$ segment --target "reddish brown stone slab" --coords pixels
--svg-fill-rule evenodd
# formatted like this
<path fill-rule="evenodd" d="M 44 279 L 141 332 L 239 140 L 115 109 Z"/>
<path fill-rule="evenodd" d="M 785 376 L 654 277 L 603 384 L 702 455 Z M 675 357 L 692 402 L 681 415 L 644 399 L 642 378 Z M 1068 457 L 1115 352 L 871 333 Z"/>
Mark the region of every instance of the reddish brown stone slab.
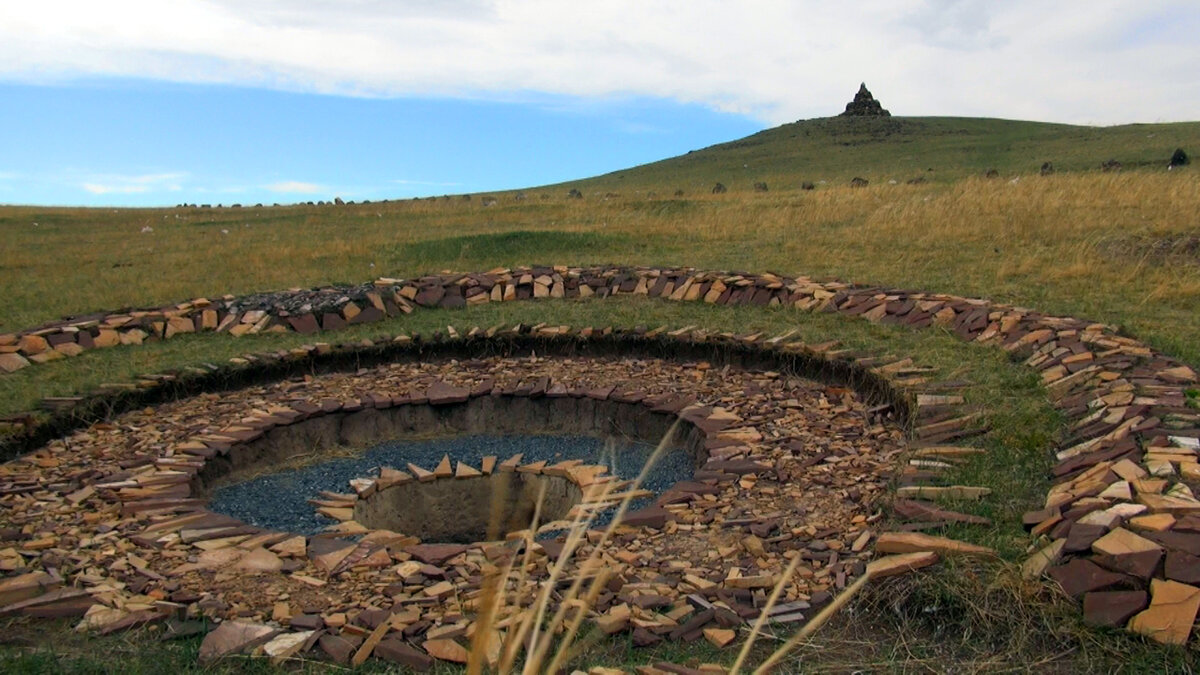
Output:
<path fill-rule="evenodd" d="M 1107 530 L 1104 526 L 1084 524 L 1076 522 L 1070 526 L 1066 539 L 1067 541 L 1064 549 L 1064 553 L 1075 553 L 1090 550 L 1095 541 L 1106 534 Z"/>
<path fill-rule="evenodd" d="M 1122 627 L 1135 614 L 1145 609 L 1149 601 L 1147 592 L 1139 590 L 1132 591 L 1090 592 L 1083 597 L 1083 608 L 1085 621 L 1091 625 L 1109 627 Z"/>
<path fill-rule="evenodd" d="M 1167 553 L 1164 574 L 1168 579 L 1192 585 L 1200 585 L 1200 558 L 1181 551 L 1171 551 Z"/>
<path fill-rule="evenodd" d="M 1194 556 L 1200 556 L 1200 534 L 1193 534 L 1170 531 L 1150 532 L 1143 534 L 1146 538 L 1162 545 L 1168 549 L 1185 552 Z"/>
<path fill-rule="evenodd" d="M 627 512 L 621 520 L 622 524 L 634 527 L 647 527 L 655 529 L 662 529 L 668 520 L 673 520 L 673 514 L 665 509 L 657 506 L 651 506 L 639 510 Z"/>
<path fill-rule="evenodd" d="M 1127 574 L 1145 581 L 1149 580 L 1156 572 L 1163 557 L 1163 550 L 1157 550 L 1117 555 L 1110 555 L 1102 554 L 1094 556 L 1092 560 L 1099 565 L 1116 572 Z"/>
<path fill-rule="evenodd" d="M 419 544 L 406 547 L 402 550 L 420 561 L 432 565 L 440 565 L 467 550 L 468 546 L 456 544 Z"/>
<path fill-rule="evenodd" d="M 375 648 L 373 654 L 378 658 L 410 668 L 417 672 L 427 672 L 433 665 L 433 658 L 421 651 L 400 640 L 393 638 L 382 640 Z"/>
<path fill-rule="evenodd" d="M 304 315 L 288 317 L 287 321 L 293 330 L 301 334 L 313 334 L 321 329 L 316 317 L 312 314 L 302 314 Z"/>
<path fill-rule="evenodd" d="M 344 664 L 348 664 L 357 648 L 358 644 L 344 637 L 330 634 L 324 634 L 319 639 L 319 645 L 324 652 L 337 663 Z"/>
<path fill-rule="evenodd" d="M 1091 561 L 1080 558 L 1075 558 L 1066 564 L 1051 568 L 1048 572 L 1049 576 L 1057 582 L 1067 594 L 1073 597 L 1077 597 L 1085 593 L 1109 588 L 1127 582 L 1128 577 L 1105 570 Z"/>
<path fill-rule="evenodd" d="M 892 505 L 897 514 L 907 519 L 928 522 L 959 522 L 971 524 L 990 525 L 991 521 L 986 518 L 942 509 L 931 503 L 917 500 L 897 499 Z"/>
<path fill-rule="evenodd" d="M 426 393 L 426 395 L 431 405 L 443 405 L 466 402 L 470 397 L 471 392 L 467 389 L 454 386 L 439 380 L 430 385 Z"/>

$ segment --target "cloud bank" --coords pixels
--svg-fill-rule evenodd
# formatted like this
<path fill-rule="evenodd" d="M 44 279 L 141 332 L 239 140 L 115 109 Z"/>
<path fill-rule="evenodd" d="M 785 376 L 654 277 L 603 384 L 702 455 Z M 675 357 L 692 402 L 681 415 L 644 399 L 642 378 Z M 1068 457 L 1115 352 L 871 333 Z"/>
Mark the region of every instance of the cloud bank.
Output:
<path fill-rule="evenodd" d="M 718 0 L 621 0 L 564 2 L 554 0 L 176 0 L 47 0 L 0 4 L 0 80 L 40 82 L 114 76 L 231 84 L 356 96 L 422 96 L 522 100 L 544 94 L 584 97 L 657 96 L 749 115 L 769 124 L 836 113 L 864 79 L 893 114 L 994 116 L 1085 123 L 1109 123 L 1191 119 L 1199 109 L 1200 7 L 1194 0 L 1096 0 L 1049 3 L 1039 0 L 860 0 L 852 5 L 811 0 L 763 0 L 734 3 Z"/>
<path fill-rule="evenodd" d="M 283 181 L 270 184 L 264 186 L 265 189 L 276 193 L 285 193 L 314 194 L 325 190 L 324 186 L 315 183 L 298 181 Z"/>
<path fill-rule="evenodd" d="M 84 190 L 95 195 L 122 194 L 136 194 L 165 191 L 176 192 L 182 189 L 181 182 L 188 176 L 185 172 L 166 173 L 135 175 L 126 175 L 108 174 L 92 177 L 80 184 Z"/>

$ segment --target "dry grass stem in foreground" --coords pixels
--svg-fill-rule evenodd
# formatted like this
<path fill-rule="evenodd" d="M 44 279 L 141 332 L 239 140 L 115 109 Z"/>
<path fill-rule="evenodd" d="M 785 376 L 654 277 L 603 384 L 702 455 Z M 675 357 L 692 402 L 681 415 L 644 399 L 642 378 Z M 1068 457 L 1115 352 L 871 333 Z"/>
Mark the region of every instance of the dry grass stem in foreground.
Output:
<path fill-rule="evenodd" d="M 526 648 L 526 657 L 520 669 L 525 674 L 557 671 L 575 653 L 572 644 L 588 612 L 607 583 L 612 572 L 600 561 L 604 545 L 621 521 L 637 491 L 676 433 L 678 426 L 677 421 L 664 436 L 625 493 L 610 522 L 600 535 L 587 558 L 578 564 L 575 576 L 567 591 L 559 600 L 553 615 L 547 620 L 555 588 L 598 513 L 597 509 L 579 509 L 568 528 L 566 541 L 547 578 L 539 583 L 540 589 L 529 608 L 521 609 L 528 598 L 524 595 L 544 493 L 539 494 L 537 506 L 529 529 L 520 534 L 524 548 L 520 568 L 514 579 L 513 570 L 517 555 L 511 555 L 501 568 L 492 570 L 486 579 L 478 611 L 468 664 L 468 674 L 483 673 L 486 664 L 503 674 L 513 672 L 520 650 Z M 607 481 L 588 488 L 598 491 L 598 501 L 606 501 L 617 481 Z M 511 605 L 510 616 L 520 617 L 515 626 L 508 624 L 507 636 L 502 637 L 497 627 Z M 502 647 L 496 655 L 491 652 L 492 639 L 501 639 Z M 511 580 L 513 587 L 512 596 L 507 591 Z M 590 579 L 591 583 L 584 592 L 584 582 Z M 499 510 L 495 500 L 492 511 Z"/>

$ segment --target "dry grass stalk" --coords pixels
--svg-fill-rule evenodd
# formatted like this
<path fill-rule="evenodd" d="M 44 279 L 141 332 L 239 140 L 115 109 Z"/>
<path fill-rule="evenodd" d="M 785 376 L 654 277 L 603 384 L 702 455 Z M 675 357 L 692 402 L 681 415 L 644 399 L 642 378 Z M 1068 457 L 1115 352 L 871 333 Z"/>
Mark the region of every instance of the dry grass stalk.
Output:
<path fill-rule="evenodd" d="M 770 669 L 777 665 L 799 644 L 810 637 L 818 630 L 856 595 L 870 581 L 870 573 L 865 571 L 862 576 L 835 598 L 830 604 L 814 617 L 800 630 L 772 654 L 754 671 L 755 675 L 762 675 L 770 672 Z"/>
<path fill-rule="evenodd" d="M 593 569 L 607 541 L 624 516 L 633 497 L 650 471 L 676 434 L 679 424 L 677 419 L 658 444 L 625 494 L 608 526 L 603 530 L 599 540 L 593 547 L 588 559 L 578 566 L 580 570 L 546 630 L 544 639 L 527 662 L 523 672 L 527 674 L 543 672 L 540 667 L 552 643 L 553 634 L 561 624 L 570 603 L 577 598 L 585 577 L 582 571 Z M 549 581 L 539 601 L 539 621 L 549 600 L 549 593 L 558 574 L 569 559 L 580 539 L 584 536 L 585 528 L 578 528 L 573 547 L 570 536 L 561 554 Z M 563 649 L 569 648 L 569 640 L 564 640 Z M 593 579 L 593 586 L 597 586 L 598 576 Z M 591 512 L 588 517 L 588 523 L 595 516 Z"/>
<path fill-rule="evenodd" d="M 634 494 L 675 435 L 678 421 L 661 440 L 620 502 L 613 517 L 586 560 L 577 565 L 577 573 L 568 591 L 559 599 L 558 608 L 550 620 L 546 620 L 554 589 L 597 514 L 595 510 L 580 510 L 570 525 L 566 542 L 547 579 L 542 582 L 536 599 L 527 611 L 520 610 L 531 564 L 533 546 L 540 519 L 544 490 L 540 493 L 530 527 L 523 535 L 524 550 L 519 571 L 513 580 L 513 569 L 517 556 L 510 556 L 502 569 L 493 571 L 485 581 L 480 608 L 477 614 L 467 671 L 472 675 L 483 672 L 495 625 L 509 603 L 521 618 L 508 632 L 495 665 L 496 673 L 512 673 L 520 648 L 527 647 L 527 654 L 521 673 L 537 673 L 558 670 L 577 651 L 570 648 L 585 617 L 611 576 L 611 569 L 597 564 L 604 546 L 628 509 Z M 558 632 L 572 608 L 576 611 L 566 624 L 556 650 L 547 666 L 543 667 Z M 607 501 L 616 482 L 608 481 L 597 486 L 599 501 Z M 492 519 L 497 528 L 500 500 L 493 500 Z M 581 596 L 584 582 L 589 577 L 592 582 Z M 514 581 L 511 600 L 507 591 L 510 580 Z M 605 453 L 614 452 L 610 443 Z M 489 525 L 489 537 L 496 536 Z"/>
<path fill-rule="evenodd" d="M 801 555 L 796 555 L 792 559 L 781 578 L 774 588 L 745 641 L 738 656 L 730 670 L 730 675 L 738 675 L 752 647 L 764 625 L 770 612 L 774 607 L 784 588 L 790 583 L 796 568 L 801 559 Z"/>

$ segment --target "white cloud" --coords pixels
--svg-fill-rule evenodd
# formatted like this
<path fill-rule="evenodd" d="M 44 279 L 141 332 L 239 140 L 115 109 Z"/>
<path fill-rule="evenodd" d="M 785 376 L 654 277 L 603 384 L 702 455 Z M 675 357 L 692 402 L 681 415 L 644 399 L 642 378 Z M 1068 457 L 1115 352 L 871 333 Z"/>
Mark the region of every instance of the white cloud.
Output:
<path fill-rule="evenodd" d="M 160 173 L 156 174 L 130 175 L 105 174 L 94 176 L 82 183 L 81 187 L 88 192 L 96 195 L 115 194 L 135 194 L 166 191 L 175 192 L 182 190 L 181 182 L 188 175 L 184 173 Z"/>
<path fill-rule="evenodd" d="M 852 8 L 820 0 L 762 0 L 738 3 L 715 0 L 602 0 L 574 2 L 555 0 L 116 0 L 47 0 L 0 3 L 0 79 L 39 81 L 87 76 L 131 76 L 195 82 L 215 82 L 364 96 L 453 96 L 509 100 L 537 92 L 573 96 L 661 96 L 747 114 L 772 123 L 838 112 L 863 79 L 893 113 L 916 115 L 981 115 L 1099 123 L 1195 118 L 1200 99 L 1194 64 L 1200 63 L 1200 6 L 1193 0 L 1101 0 L 1049 3 L 1039 0 L 859 0 Z"/>
<path fill-rule="evenodd" d="M 458 182 L 442 182 L 417 180 L 399 179 L 395 179 L 389 182 L 396 184 L 410 186 L 436 186 L 440 187 L 453 186 L 458 186 L 462 184 Z"/>
<path fill-rule="evenodd" d="M 295 181 L 282 181 L 263 186 L 264 188 L 272 192 L 283 193 L 290 193 L 311 194 L 320 192 L 326 189 L 321 185 L 307 182 Z"/>

